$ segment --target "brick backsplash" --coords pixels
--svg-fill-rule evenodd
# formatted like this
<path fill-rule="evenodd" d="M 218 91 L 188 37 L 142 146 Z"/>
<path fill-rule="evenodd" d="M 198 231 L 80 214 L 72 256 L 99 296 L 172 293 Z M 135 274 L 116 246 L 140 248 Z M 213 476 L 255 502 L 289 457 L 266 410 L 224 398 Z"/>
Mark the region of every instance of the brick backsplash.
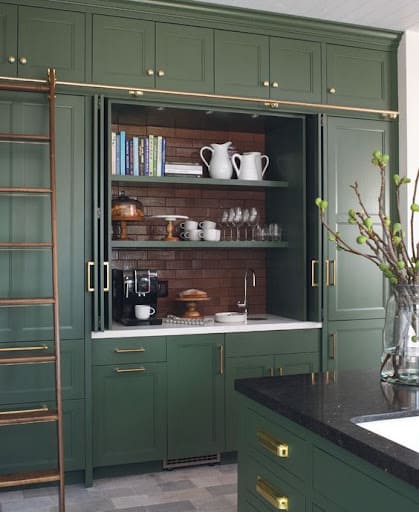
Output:
<path fill-rule="evenodd" d="M 168 279 L 169 297 L 159 299 L 159 317 L 169 313 L 182 314 L 185 306 L 175 300 L 179 292 L 188 288 L 197 288 L 207 291 L 210 301 L 199 304 L 199 310 L 204 314 L 213 314 L 219 311 L 237 310 L 236 303 L 243 300 L 245 270 L 250 267 L 256 272 L 256 288 L 248 287 L 249 312 L 254 313 L 266 312 L 266 280 L 265 251 L 261 249 L 228 249 L 206 248 L 203 241 L 202 249 L 155 249 L 115 250 L 112 255 L 113 267 L 123 269 L 141 268 L 157 270 L 160 279 Z M 113 184 L 112 193 L 116 197 L 122 190 L 130 197 L 140 200 L 144 207 L 145 218 L 143 222 L 128 224 L 128 237 L 134 240 L 163 240 L 167 228 L 164 221 L 151 219 L 152 215 L 170 214 L 185 215 L 197 221 L 209 219 L 219 222 L 223 209 L 239 206 L 245 208 L 256 207 L 260 215 L 260 223 L 265 221 L 265 191 L 253 190 L 180 186 L 167 183 L 167 186 L 133 186 L 125 184 Z M 264 151 L 264 134 L 220 132 L 151 127 L 144 128 L 127 125 L 113 125 L 114 131 L 124 129 L 128 136 L 149 134 L 162 135 L 167 138 L 166 152 L 168 161 L 200 162 L 199 149 L 213 142 L 233 141 L 232 151 Z M 179 221 L 175 231 L 179 234 Z M 170 178 L 161 178 L 169 182 Z"/>

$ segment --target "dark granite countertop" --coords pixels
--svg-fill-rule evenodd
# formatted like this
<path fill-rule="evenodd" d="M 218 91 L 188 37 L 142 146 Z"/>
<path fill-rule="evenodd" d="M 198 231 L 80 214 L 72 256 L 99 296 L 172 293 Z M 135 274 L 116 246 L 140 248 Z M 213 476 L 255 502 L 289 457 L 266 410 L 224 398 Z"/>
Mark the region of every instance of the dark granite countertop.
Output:
<path fill-rule="evenodd" d="M 289 376 L 243 379 L 236 380 L 235 389 L 252 400 L 282 415 L 404 481 L 419 489 L 419 454 L 398 444 L 356 425 L 351 419 L 366 416 L 392 413 L 399 416 L 419 414 L 419 387 L 397 386 L 381 382 L 376 370 L 366 371 L 362 371 Z"/>

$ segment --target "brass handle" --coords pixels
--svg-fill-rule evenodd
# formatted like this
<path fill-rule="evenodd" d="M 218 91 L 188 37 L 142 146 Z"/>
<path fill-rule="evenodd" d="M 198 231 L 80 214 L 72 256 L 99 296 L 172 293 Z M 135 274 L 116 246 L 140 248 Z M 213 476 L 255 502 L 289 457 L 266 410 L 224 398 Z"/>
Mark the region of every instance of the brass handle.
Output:
<path fill-rule="evenodd" d="M 333 281 L 330 282 L 330 286 L 335 286 L 336 284 L 336 262 L 335 260 L 331 260 L 330 263 L 333 267 L 333 271 L 332 275 L 333 277 Z"/>
<path fill-rule="evenodd" d="M 109 292 L 110 288 L 110 267 L 109 262 L 104 262 L 104 266 L 106 270 L 106 284 L 104 288 L 104 292 Z"/>
<path fill-rule="evenodd" d="M 319 264 L 319 260 L 313 259 L 311 262 L 311 287 L 314 288 L 318 287 L 319 285 L 317 281 L 316 283 L 315 276 L 315 266 Z"/>
<path fill-rule="evenodd" d="M 331 94 L 335 94 L 336 92 L 336 88 L 332 87 L 330 88 L 329 88 L 328 92 Z"/>
<path fill-rule="evenodd" d="M 88 261 L 87 264 L 87 291 L 90 292 L 94 292 L 95 290 L 91 283 L 91 270 L 94 266 L 96 264 L 92 261 Z"/>
<path fill-rule="evenodd" d="M 278 369 L 278 374 L 279 376 L 283 376 L 283 369 L 284 368 L 280 367 Z"/>
<path fill-rule="evenodd" d="M 274 368 L 272 367 L 271 366 L 268 370 L 269 376 L 272 376 L 270 377 L 274 376 Z"/>
<path fill-rule="evenodd" d="M 157 73 L 158 77 L 162 77 L 165 76 L 165 72 L 162 70 L 158 70 Z"/>
<path fill-rule="evenodd" d="M 279 83 L 277 81 L 273 81 L 275 82 L 272 82 L 271 86 L 274 88 L 278 88 L 279 87 Z"/>
<path fill-rule="evenodd" d="M 325 261 L 325 269 L 326 283 L 326 287 L 329 287 L 330 285 L 330 262 L 327 258 Z"/>
<path fill-rule="evenodd" d="M 29 351 L 35 351 L 48 350 L 48 345 L 41 345 L 39 346 L 35 346 L 23 347 L 25 346 L 20 347 L 16 347 L 0 348 L 0 352 L 8 352 Z"/>
<path fill-rule="evenodd" d="M 264 80 L 262 84 L 263 84 L 264 87 L 269 87 L 270 84 L 268 80 Z"/>
<path fill-rule="evenodd" d="M 267 450 L 276 456 L 282 458 L 289 458 L 289 448 L 288 444 L 281 441 L 276 438 L 270 434 L 263 431 L 257 430 L 256 434 L 258 442 Z"/>
<path fill-rule="evenodd" d="M 154 70 L 150 68 L 149 67 L 146 71 L 146 74 L 149 76 L 153 76 L 154 74 Z"/>
<path fill-rule="evenodd" d="M 25 57 L 20 57 L 19 59 L 19 63 L 23 65 L 27 64 L 27 58 Z"/>
<path fill-rule="evenodd" d="M 219 369 L 220 367 L 219 373 L 220 375 L 224 375 L 224 345 L 220 344 L 222 345 L 218 345 L 219 353 Z"/>
<path fill-rule="evenodd" d="M 143 367 L 138 367 L 140 368 L 136 368 L 124 369 L 116 368 L 114 371 L 119 374 L 123 373 L 140 372 L 144 372 L 145 370 L 145 368 Z"/>
<path fill-rule="evenodd" d="M 128 349 L 123 349 L 115 348 L 114 351 L 116 353 L 141 353 L 145 352 L 145 350 L 144 348 Z"/>
<path fill-rule="evenodd" d="M 257 476 L 256 483 L 256 492 L 269 503 L 275 508 L 279 510 L 288 510 L 288 497 L 280 495 L 280 493 L 270 484 L 264 480 L 259 476 Z"/>
<path fill-rule="evenodd" d="M 331 333 L 330 338 L 331 336 L 331 349 L 329 358 L 332 360 L 335 360 L 336 358 L 337 340 L 336 333 Z"/>
<path fill-rule="evenodd" d="M 43 412 L 48 411 L 48 407 L 47 406 L 43 406 L 39 408 L 27 409 L 16 410 L 4 411 L 0 411 L 0 415 L 4 415 L 23 414 L 27 414 L 39 412 Z"/>
<path fill-rule="evenodd" d="M 16 62 L 16 60 L 15 56 L 9 56 L 7 60 L 8 60 L 8 63 L 12 64 Z"/>

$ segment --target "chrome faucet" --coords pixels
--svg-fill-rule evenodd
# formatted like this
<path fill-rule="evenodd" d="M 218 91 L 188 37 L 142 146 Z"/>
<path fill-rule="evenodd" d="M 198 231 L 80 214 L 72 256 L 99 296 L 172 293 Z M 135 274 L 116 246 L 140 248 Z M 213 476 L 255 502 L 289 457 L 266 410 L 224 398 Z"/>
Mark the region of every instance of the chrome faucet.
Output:
<path fill-rule="evenodd" d="M 240 308 L 244 308 L 244 312 L 246 315 L 248 311 L 247 304 L 247 282 L 249 273 L 253 274 L 252 275 L 252 287 L 256 287 L 256 275 L 254 270 L 250 268 L 248 268 L 245 273 L 244 278 L 244 298 L 243 302 L 238 301 L 236 305 Z"/>

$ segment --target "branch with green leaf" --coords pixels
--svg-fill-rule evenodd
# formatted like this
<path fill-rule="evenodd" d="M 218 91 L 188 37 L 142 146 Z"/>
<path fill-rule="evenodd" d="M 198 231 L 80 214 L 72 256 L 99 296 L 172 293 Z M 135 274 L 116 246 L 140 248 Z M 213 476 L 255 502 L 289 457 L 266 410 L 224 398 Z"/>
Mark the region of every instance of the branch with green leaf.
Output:
<path fill-rule="evenodd" d="M 358 227 L 359 233 L 355 241 L 359 247 L 355 247 L 344 240 L 339 232 L 334 230 L 326 221 L 326 210 L 329 202 L 319 197 L 314 202 L 319 207 L 321 223 L 329 234 L 328 238 L 336 244 L 337 249 L 363 257 L 375 263 L 392 284 L 419 284 L 419 243 L 415 244 L 414 233 L 414 215 L 419 212 L 419 205 L 416 201 L 419 183 L 419 169 L 416 175 L 413 192 L 413 200 L 410 206 L 410 237 L 411 241 L 410 254 L 406 244 L 406 234 L 399 221 L 400 217 L 400 189 L 412 181 L 406 177 L 401 177 L 397 174 L 393 175 L 396 197 L 396 215 L 398 219 L 393 222 L 385 210 L 384 198 L 385 190 L 385 169 L 390 157 L 377 150 L 372 154 L 372 164 L 378 168 L 380 176 L 380 185 L 378 197 L 378 215 L 381 227 L 379 231 L 375 230 L 372 215 L 367 211 L 357 182 L 351 185 L 358 202 L 358 208 L 348 210 L 348 223 Z M 361 249 L 363 245 L 366 250 Z"/>

